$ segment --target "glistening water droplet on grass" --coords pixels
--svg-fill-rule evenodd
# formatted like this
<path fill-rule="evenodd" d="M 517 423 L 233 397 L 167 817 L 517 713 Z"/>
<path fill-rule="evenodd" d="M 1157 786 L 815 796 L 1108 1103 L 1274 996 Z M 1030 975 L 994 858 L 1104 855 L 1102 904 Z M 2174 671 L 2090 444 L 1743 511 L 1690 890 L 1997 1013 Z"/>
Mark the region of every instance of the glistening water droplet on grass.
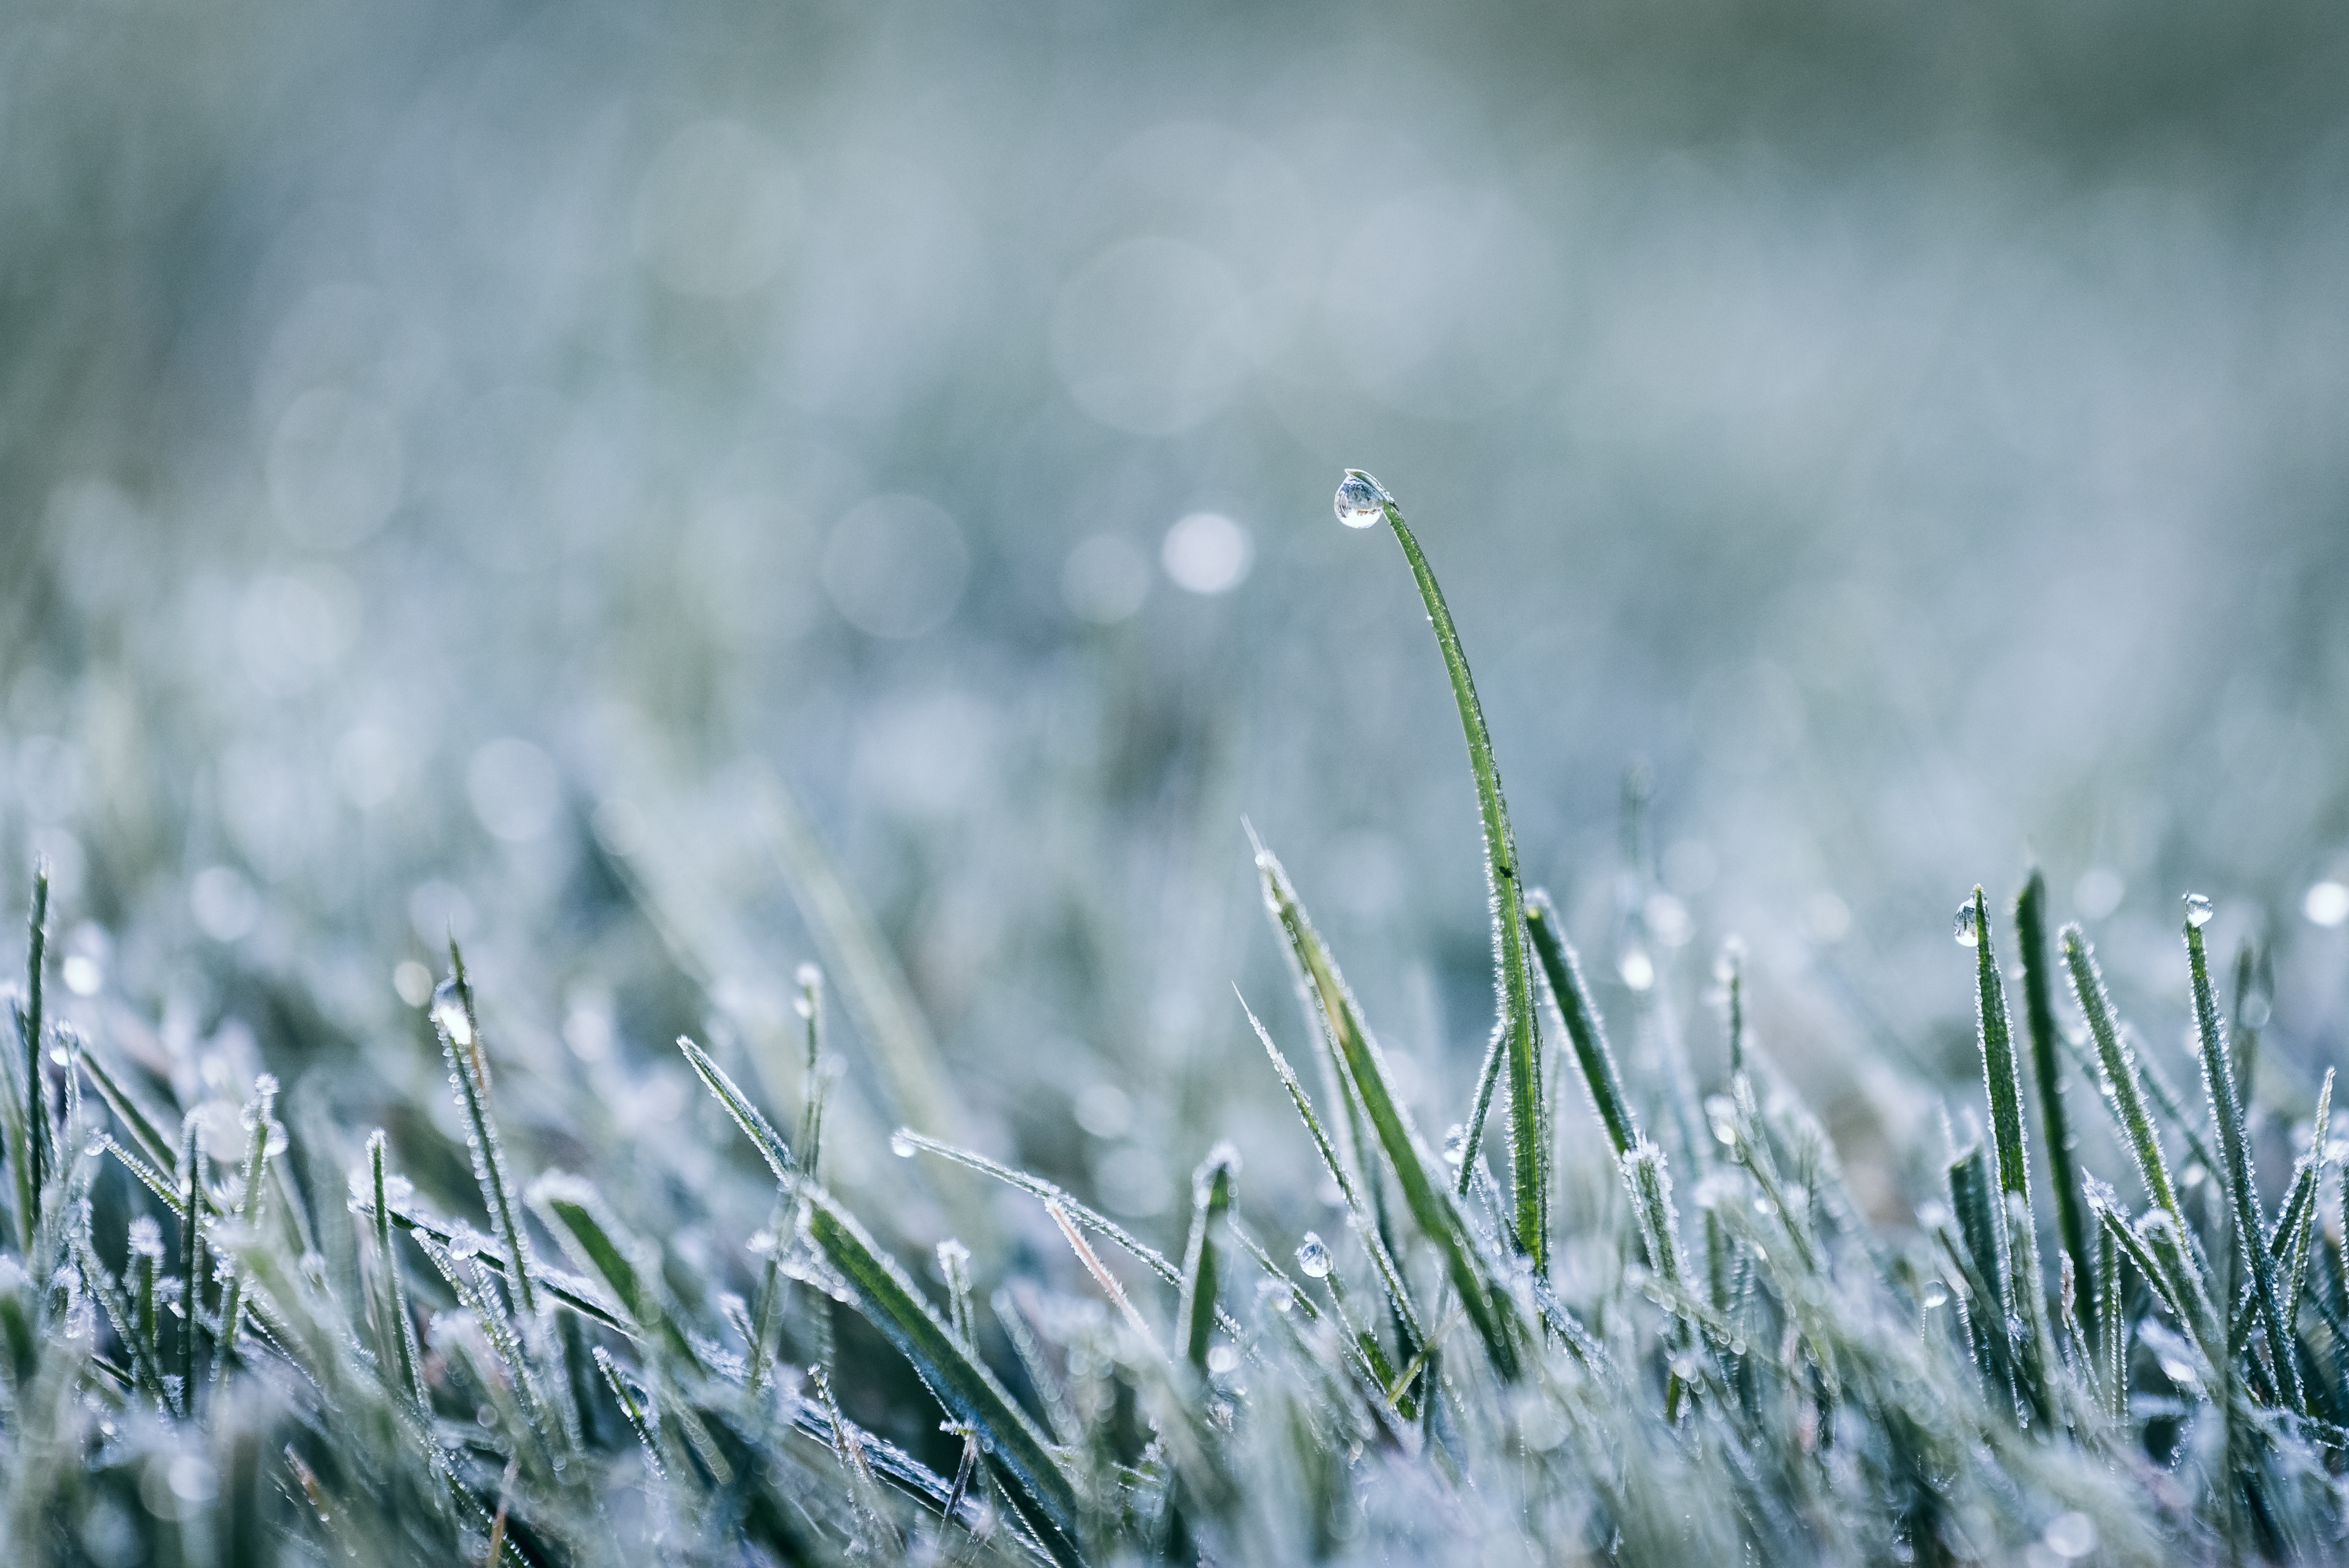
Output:
<path fill-rule="evenodd" d="M 2190 892 L 2184 895 L 2185 917 L 2189 924 L 2198 928 L 2207 925 L 2214 913 L 2211 901 L 2205 895 Z"/>
<path fill-rule="evenodd" d="M 1972 899 L 1969 899 L 1957 909 L 1953 923 L 1953 934 L 1956 941 L 1961 945 L 1971 948 L 1977 946 L 1979 937 L 1976 911 Z"/>
<path fill-rule="evenodd" d="M 1299 1269 L 1309 1277 L 1318 1279 L 1327 1277 L 1331 1270 L 1333 1260 L 1329 1248 L 1318 1234 L 1309 1232 L 1295 1252 Z"/>
<path fill-rule="evenodd" d="M 1350 528 L 1367 529 L 1383 519 L 1384 490 L 1368 475 L 1357 470 L 1348 470 L 1335 494 L 1334 508 L 1337 519 Z"/>

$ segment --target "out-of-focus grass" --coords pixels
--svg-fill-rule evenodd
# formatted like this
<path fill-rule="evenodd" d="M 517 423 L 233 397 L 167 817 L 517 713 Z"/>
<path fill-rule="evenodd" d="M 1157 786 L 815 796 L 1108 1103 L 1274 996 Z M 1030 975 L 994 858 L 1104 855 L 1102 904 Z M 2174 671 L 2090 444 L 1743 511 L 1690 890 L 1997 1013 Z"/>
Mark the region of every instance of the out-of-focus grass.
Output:
<path fill-rule="evenodd" d="M 800 972 L 796 1026 L 679 1046 L 707 1105 L 647 1124 L 597 1098 L 594 1050 L 556 1057 L 505 1029 L 452 944 L 449 977 L 416 1001 L 448 1070 L 358 1103 L 396 1128 L 365 1137 L 328 1074 L 296 1084 L 298 1130 L 277 1121 L 278 1084 L 173 1083 L 127 1009 L 77 1023 L 47 1008 L 48 885 L 36 882 L 27 987 L 13 998 L 4 1126 L 18 1249 L 0 1258 L 0 1539 L 19 1560 L 91 1563 L 823 1562 L 1621 1562 L 2330 1561 L 2339 1551 L 2349 1438 L 2349 1288 L 2325 1085 L 2281 1202 L 2264 1194 L 2247 1090 L 2270 1015 L 2256 953 L 2223 1016 L 2207 972 L 2208 899 L 2189 895 L 2180 924 L 2207 1090 L 2198 1110 L 2144 1095 L 2137 1055 L 2076 924 L 2060 941 L 2109 1125 L 2049 1165 L 2059 1182 L 2128 1149 L 2143 1198 L 2084 1178 L 2097 1252 L 2035 1202 L 2023 1077 L 1985 891 L 1961 905 L 1948 983 L 1973 993 L 1987 1093 L 1956 1113 L 1988 1120 L 1909 1227 L 1874 1222 L 1847 1185 L 1835 1147 L 1745 1026 L 1738 950 L 1720 965 L 1729 1068 L 1697 1105 L 1674 1015 L 1651 1002 L 1621 1071 L 1556 904 L 1537 892 L 1495 907 L 1536 960 L 1571 1051 L 1528 1053 L 1550 1076 L 1507 1083 L 1515 1178 L 1556 1184 L 1537 1205 L 1499 1185 L 1464 1126 L 1430 1147 L 1403 1082 L 1287 871 L 1259 845 L 1263 900 L 1324 1090 L 1318 1105 L 1269 1029 L 1241 1004 L 1302 1126 L 1241 1125 L 1197 1167 L 1181 1264 L 1048 1178 L 913 1130 L 836 1124 L 822 1050 L 822 977 Z M 1305 1231 L 1292 1274 L 1260 1234 L 1312 1205 L 1250 1190 L 1243 1158 L 1278 1167 L 1283 1144 L 1318 1156 L 1346 1227 L 1334 1248 Z M 2051 1126 L 2069 1077 L 2047 1040 L 2036 882 L 2021 895 L 2034 1082 Z M 940 1240 L 928 1276 L 902 1262 L 947 1211 L 981 1216 L 983 1245 Z M 1506 822 L 1454 636 L 1440 625 L 1494 817 Z M 1562 1074 L 1578 1077 L 1598 1123 L 1562 1117 Z M 1639 1130 L 1686 1120 L 1703 1134 L 1668 1150 Z M 660 852 L 636 845 L 639 896 L 675 925 L 646 872 Z M 1492 957 L 1501 1028 L 1514 1008 L 1503 942 Z M 698 1151 L 659 1147 L 680 1118 L 709 1137 Z M 1681 1239 L 1692 1216 L 1705 1241 L 1700 1271 Z M 823 902 L 861 921 L 845 883 Z"/>

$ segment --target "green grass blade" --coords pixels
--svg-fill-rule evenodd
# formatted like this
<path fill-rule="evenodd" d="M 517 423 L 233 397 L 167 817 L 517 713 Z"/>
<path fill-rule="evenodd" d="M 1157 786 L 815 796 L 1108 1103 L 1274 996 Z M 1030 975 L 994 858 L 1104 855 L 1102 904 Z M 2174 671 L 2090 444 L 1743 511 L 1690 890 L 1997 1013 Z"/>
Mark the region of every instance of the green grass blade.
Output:
<path fill-rule="evenodd" d="M 22 1254 L 28 1262 L 34 1258 L 47 1176 L 49 1130 L 41 1047 L 44 1031 L 44 980 L 49 879 L 46 862 L 36 864 L 29 915 L 26 996 L 16 1016 L 21 1078 L 16 1086 L 22 1096 L 17 1110 L 20 1130 L 16 1152 L 18 1158 L 18 1202 Z"/>
<path fill-rule="evenodd" d="M 2091 946 L 2075 923 L 2062 929 L 2060 943 L 2068 975 L 2097 1053 L 2112 1110 L 2153 1203 L 2182 1222 L 2182 1216 L 2155 1124 L 2145 1107 L 2135 1054 L 2124 1041 Z"/>
<path fill-rule="evenodd" d="M 1497 1376 L 1513 1382 L 1520 1376 L 1518 1315 L 1506 1290 L 1487 1274 L 1464 1216 L 1448 1184 L 1436 1178 L 1434 1162 L 1422 1144 L 1386 1075 L 1382 1058 L 1319 934 L 1311 925 L 1278 860 L 1266 851 L 1257 860 L 1268 912 L 1303 971 L 1344 1071 L 1345 1081 L 1369 1121 L 1419 1228 L 1439 1250 L 1444 1271 L 1475 1325 Z"/>
<path fill-rule="evenodd" d="M 808 1234 L 845 1284 L 857 1309 L 921 1374 L 953 1418 L 974 1427 L 990 1446 L 995 1464 L 1034 1504 L 1040 1520 L 1050 1528 L 1044 1538 L 1057 1560 L 1077 1563 L 1080 1521 L 1077 1491 L 1041 1436 L 976 1354 L 959 1341 L 895 1264 L 878 1251 L 854 1216 L 821 1190 L 802 1185 Z"/>
<path fill-rule="evenodd" d="M 2253 1297 L 2260 1314 L 2278 1392 L 2295 1410 L 2306 1414 L 2306 1402 L 2277 1289 L 2274 1263 L 2262 1241 L 2265 1233 L 2251 1162 L 2243 1109 L 2236 1088 L 2222 1022 L 2212 994 L 2200 922 L 2191 905 L 2183 928 L 2189 953 L 2197 1027 L 2206 1086 L 2223 1157 L 2220 1171 L 2235 1219 L 2236 1267 L 2248 1264 Z"/>
<path fill-rule="evenodd" d="M 1578 955 L 1565 934 L 1548 893 L 1536 889 L 1526 900 L 1526 923 L 1551 1003 L 1573 1050 L 1580 1078 L 1594 1109 L 1606 1130 L 1619 1162 L 1641 1142 L 1640 1125 L 1624 1092 L 1602 1021 L 1581 975 Z"/>
<path fill-rule="evenodd" d="M 1373 1214 L 1325 1131 L 1296 1072 L 1272 1040 L 1267 1028 L 1241 998 L 1243 1008 L 1314 1141 L 1324 1165 L 1336 1183 L 1371 1258 L 1405 1343 L 1402 1353 L 1410 1357 L 1426 1338 L 1413 1299 Z"/>
<path fill-rule="evenodd" d="M 421 1410 L 429 1408 L 421 1376 L 421 1358 L 393 1235 L 387 1168 L 388 1137 L 380 1128 L 370 1135 L 367 1146 L 369 1158 L 370 1184 L 374 1202 L 373 1235 L 384 1278 L 385 1337 L 391 1342 L 388 1360 L 398 1367 L 398 1387 Z"/>
<path fill-rule="evenodd" d="M 2094 1256 L 2089 1251 L 2090 1233 L 2075 1159 L 2074 1141 L 2064 1099 L 2045 917 L 2046 890 L 2044 875 L 2034 868 L 2014 903 L 2014 932 L 2023 971 L 2024 1008 L 2050 1181 L 2054 1191 L 2059 1236 L 2075 1271 L 2069 1309 L 2082 1324 L 2095 1323 L 2097 1282 L 2093 1273 Z"/>
<path fill-rule="evenodd" d="M 2324 1164 L 2324 1147 L 2329 1135 L 2329 1114 L 2334 1074 L 2328 1067 L 2321 1087 L 2313 1120 L 2310 1150 L 2303 1169 L 2308 1178 L 2308 1195 L 2293 1233 L 2295 1237 L 2290 1251 L 2283 1309 L 2285 1323 L 2295 1331 L 2306 1285 L 2307 1267 L 2315 1225 L 2318 1191 Z M 2287 1233 L 2281 1218 L 2277 1229 L 2279 1240 Z"/>
<path fill-rule="evenodd" d="M 129 1134 L 134 1145 L 156 1168 L 170 1169 L 174 1161 L 174 1150 L 171 1140 L 93 1052 L 86 1047 L 76 1054 L 77 1062 Z"/>
<path fill-rule="evenodd" d="M 1983 1063 L 1992 1138 L 1993 1171 L 2001 1195 L 1995 1208 L 1996 1223 L 2003 1233 L 2007 1228 L 2006 1194 L 2021 1196 L 2029 1212 L 2030 1189 L 2026 1139 L 2021 1100 L 2021 1079 L 2002 975 L 1998 970 L 1985 894 L 1978 884 L 1972 894 L 1978 989 L 1978 1037 Z M 1997 1282 L 2009 1311 L 2021 1311 L 2025 1292 L 2039 1293 L 2044 1286 L 2037 1277 L 2023 1278 L 2024 1264 L 2035 1262 L 2035 1245 L 2025 1248 L 2023 1239 L 2002 1233 L 2000 1250 L 2004 1274 Z"/>
<path fill-rule="evenodd" d="M 264 1204 L 272 1113 L 278 1086 L 274 1077 L 264 1073 L 255 1079 L 255 1097 L 246 1111 L 253 1122 L 243 1173 L 243 1191 L 234 1215 L 248 1234 L 255 1233 Z M 216 1382 L 224 1377 L 228 1365 L 235 1357 L 243 1302 L 243 1271 L 240 1268 L 230 1270 L 223 1290 L 220 1333 L 212 1373 Z"/>
<path fill-rule="evenodd" d="M 450 942 L 451 974 L 437 992 L 429 1013 L 454 1080 L 459 1106 L 466 1119 L 474 1172 L 492 1222 L 514 1266 L 508 1276 L 519 1313 L 528 1322 L 534 1322 L 538 1312 L 527 1238 L 521 1224 L 491 1104 L 491 1075 L 474 998 L 457 943 Z"/>
<path fill-rule="evenodd" d="M 1458 632 L 1431 567 L 1392 496 L 1360 469 L 1348 471 L 1378 491 L 1381 509 L 1406 557 L 1430 619 L 1456 701 L 1475 780 L 1485 844 L 1489 891 L 1494 903 L 1495 955 L 1502 1031 L 1495 1048 L 1504 1052 L 1508 1075 L 1516 1232 L 1537 1274 L 1547 1273 L 1547 1146 L 1540 1094 L 1540 1038 L 1526 950 L 1524 891 L 1521 871 L 1485 721 Z M 1463 1181 L 1475 1168 L 1489 1088 L 1485 1088 L 1469 1122 L 1462 1168 Z"/>
<path fill-rule="evenodd" d="M 1225 1143 L 1213 1150 L 1193 1177 L 1194 1213 L 1185 1258 L 1178 1321 L 1183 1356 L 1204 1377 L 1216 1316 L 1222 1233 L 1234 1201 L 1234 1181 L 1238 1163 L 1237 1152 Z"/>
<path fill-rule="evenodd" d="M 902 1128 L 892 1135 L 892 1148 L 903 1154 L 927 1152 L 988 1175 L 1037 1197 L 1066 1212 L 1075 1222 L 1103 1236 L 1136 1258 L 1168 1284 L 1180 1288 L 1183 1277 L 1180 1269 L 1166 1257 L 1092 1208 L 1081 1202 L 1058 1185 L 969 1150 Z"/>
<path fill-rule="evenodd" d="M 797 1169 L 792 1152 L 765 1117 L 706 1051 L 688 1037 L 679 1035 L 677 1044 L 703 1082 L 744 1132 L 781 1183 L 793 1180 Z"/>

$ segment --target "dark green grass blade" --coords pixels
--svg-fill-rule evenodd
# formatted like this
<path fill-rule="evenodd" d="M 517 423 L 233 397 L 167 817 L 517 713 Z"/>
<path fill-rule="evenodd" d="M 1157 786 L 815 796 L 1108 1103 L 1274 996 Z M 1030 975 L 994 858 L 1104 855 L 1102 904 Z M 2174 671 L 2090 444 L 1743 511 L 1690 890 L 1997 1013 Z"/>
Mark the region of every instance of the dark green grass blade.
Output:
<path fill-rule="evenodd" d="M 2265 1233 L 2251 1163 L 2242 1107 L 2237 1093 L 2224 1031 L 2212 992 L 2200 925 L 2189 915 L 2184 927 L 2192 980 L 2194 1006 L 2205 1080 L 2222 1155 L 2221 1173 L 2235 1219 L 2236 1268 L 2248 1264 L 2251 1288 L 2262 1325 L 2279 1393 L 2292 1408 L 2306 1414 L 2306 1403 L 2277 1289 L 2274 1263 L 2262 1241 Z"/>
<path fill-rule="evenodd" d="M 1979 885 L 1973 891 L 1978 991 L 1978 1037 L 1983 1062 L 1992 1131 L 1993 1171 L 2001 1195 L 1995 1218 L 2002 1231 L 2005 1230 L 2004 1194 L 2020 1195 L 2029 1208 L 2030 1190 L 2026 1137 L 2022 1109 L 2020 1068 L 2014 1051 L 2002 976 L 1999 974 L 1984 892 Z M 2004 1276 L 1997 1282 L 2010 1310 L 2019 1310 L 2024 1290 L 2040 1291 L 2040 1281 L 2020 1277 L 2025 1261 L 2020 1239 L 2005 1235 L 2001 1248 Z"/>
<path fill-rule="evenodd" d="M 536 1319 L 537 1306 L 527 1238 L 520 1221 L 515 1192 L 505 1168 L 502 1146 L 492 1107 L 491 1074 L 477 1007 L 458 944 L 450 941 L 450 975 L 441 989 L 449 1006 L 437 995 L 430 1014 L 456 1085 L 459 1106 L 466 1117 L 474 1172 L 492 1223 L 515 1266 L 508 1277 L 519 1313 L 527 1322 Z"/>
<path fill-rule="evenodd" d="M 1526 950 L 1524 891 L 1520 868 L 1486 723 L 1457 630 L 1432 570 L 1393 499 L 1370 480 L 1380 494 L 1384 513 L 1406 557 L 1429 616 L 1454 694 L 1474 774 L 1486 851 L 1489 891 L 1494 902 L 1495 955 L 1502 1018 L 1495 1049 L 1503 1053 L 1507 1068 L 1516 1233 L 1538 1274 L 1547 1272 L 1546 1145 L 1540 1094 L 1540 1040 Z M 1474 1171 L 1490 1091 L 1485 1086 L 1469 1120 L 1462 1169 L 1463 1183 Z"/>
<path fill-rule="evenodd" d="M 687 1037 L 679 1035 L 677 1044 L 705 1085 L 746 1134 L 780 1182 L 789 1182 L 797 1172 L 792 1151 L 764 1116 L 707 1052 Z"/>
<path fill-rule="evenodd" d="M 168 1137 L 91 1051 L 86 1048 L 77 1053 L 77 1062 L 129 1135 L 135 1146 L 156 1168 L 169 1170 L 174 1162 L 174 1148 Z"/>
<path fill-rule="evenodd" d="M 1080 1531 L 1078 1493 L 1042 1438 L 992 1374 L 938 1317 L 904 1273 L 876 1248 L 854 1216 L 820 1190 L 802 1185 L 809 1235 L 844 1283 L 858 1310 L 915 1366 L 953 1418 L 975 1427 L 989 1447 L 996 1468 L 1032 1501 L 1056 1560 L 1074 1564 Z"/>
<path fill-rule="evenodd" d="M 47 1174 L 49 1128 L 41 1057 L 41 1044 L 45 1027 L 43 990 L 49 881 L 46 863 L 36 865 L 29 915 L 26 996 L 16 1016 L 19 1036 L 17 1059 L 22 1076 L 17 1079 L 16 1138 L 11 1152 L 16 1157 L 18 1212 L 22 1257 L 29 1262 L 34 1256 Z"/>
<path fill-rule="evenodd" d="M 1487 1274 L 1467 1222 L 1448 1185 L 1435 1177 L 1433 1161 L 1422 1145 L 1387 1078 L 1383 1063 L 1327 949 L 1308 918 L 1278 861 L 1268 851 L 1259 853 L 1258 864 L 1268 911 L 1305 975 L 1344 1071 L 1345 1082 L 1370 1122 L 1419 1229 L 1437 1246 L 1447 1275 L 1476 1329 L 1496 1374 L 1506 1382 L 1519 1377 L 1518 1315 L 1505 1289 Z"/>
<path fill-rule="evenodd" d="M 2046 1157 L 2062 1244 L 2076 1265 L 2072 1309 L 2082 1325 L 2095 1322 L 2096 1282 L 2088 1224 L 2080 1188 L 2064 1092 L 2045 918 L 2046 888 L 2044 875 L 2034 868 L 2016 899 L 2014 908 L 2015 936 L 2023 971 L 2025 1012 Z"/>
<path fill-rule="evenodd" d="M 2134 1053 L 2124 1041 L 2092 949 L 2076 923 L 2065 925 L 2060 935 L 2061 948 L 2074 992 L 2088 1026 L 2110 1094 L 2107 1099 L 2154 1205 L 2183 1222 L 2156 1127 L 2145 1106 Z"/>
<path fill-rule="evenodd" d="M 1577 956 L 1547 892 L 1537 890 L 1528 896 L 1525 919 L 1549 995 L 1573 1050 L 1582 1082 L 1619 1161 L 1640 1142 L 1640 1129 L 1624 1092 L 1602 1022 L 1583 979 Z"/>
<path fill-rule="evenodd" d="M 384 1275 L 385 1337 L 391 1341 L 391 1360 L 397 1364 L 399 1388 L 414 1400 L 419 1409 L 429 1408 L 420 1373 L 421 1358 L 393 1238 L 387 1168 L 388 1138 L 381 1130 L 376 1130 L 367 1140 L 370 1167 L 370 1183 L 374 1202 L 373 1233 Z"/>
<path fill-rule="evenodd" d="M 1220 1145 L 1194 1175 L 1194 1215 L 1186 1253 L 1178 1320 L 1183 1354 L 1197 1372 L 1204 1376 L 1216 1316 L 1222 1231 L 1233 1202 L 1237 1154 L 1227 1145 Z"/>

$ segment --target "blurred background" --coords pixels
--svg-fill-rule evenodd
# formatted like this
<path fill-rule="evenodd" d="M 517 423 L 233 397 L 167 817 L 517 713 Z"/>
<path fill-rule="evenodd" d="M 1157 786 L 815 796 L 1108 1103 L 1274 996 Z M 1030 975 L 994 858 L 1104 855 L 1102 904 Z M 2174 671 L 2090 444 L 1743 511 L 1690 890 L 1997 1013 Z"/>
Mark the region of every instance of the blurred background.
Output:
<path fill-rule="evenodd" d="M 467 1176 L 421 1007 L 453 931 L 476 969 L 510 1120 L 548 1159 L 636 1162 L 636 1212 L 744 1161 L 665 1042 L 689 1028 L 792 1103 L 791 975 L 837 952 L 806 914 L 816 842 L 918 1001 L 923 1025 L 843 1017 L 840 1181 L 893 1197 L 907 1236 L 940 1230 L 929 1171 L 882 1158 L 880 1130 L 908 1119 L 1034 1164 L 1159 1233 L 1209 1140 L 1240 1139 L 1251 1202 L 1311 1218 L 1309 1156 L 1231 994 L 1236 982 L 1300 1061 L 1309 1049 L 1257 898 L 1244 817 L 1294 872 L 1434 1130 L 1461 1113 L 1493 1013 L 1475 799 L 1443 670 L 1394 542 L 1332 521 L 1341 467 L 1374 471 L 1411 516 L 1464 629 L 1531 874 L 1555 892 L 1642 1084 L 1677 1043 L 1710 1084 L 1722 1060 L 1712 954 L 1743 935 L 1760 1044 L 1822 1109 L 1868 1202 L 1897 1219 L 1940 1156 L 1939 1092 L 1978 1096 L 1970 967 L 1950 919 L 1978 880 L 2002 906 L 2035 861 L 2059 919 L 2084 919 L 2149 1051 L 2190 1087 L 2179 894 L 2213 895 L 2219 951 L 2270 941 L 2278 981 L 2260 1092 L 2302 1109 L 2349 1016 L 2349 21 L 2329 5 L 1666 4 L 1398 5 L 220 4 L 26 0 L 0 28 L 0 882 L 19 908 L 36 852 L 55 870 L 57 985 L 81 1020 L 193 1102 L 272 1064 L 318 1140 L 388 1119 L 424 1187 L 462 1202 Z"/>

